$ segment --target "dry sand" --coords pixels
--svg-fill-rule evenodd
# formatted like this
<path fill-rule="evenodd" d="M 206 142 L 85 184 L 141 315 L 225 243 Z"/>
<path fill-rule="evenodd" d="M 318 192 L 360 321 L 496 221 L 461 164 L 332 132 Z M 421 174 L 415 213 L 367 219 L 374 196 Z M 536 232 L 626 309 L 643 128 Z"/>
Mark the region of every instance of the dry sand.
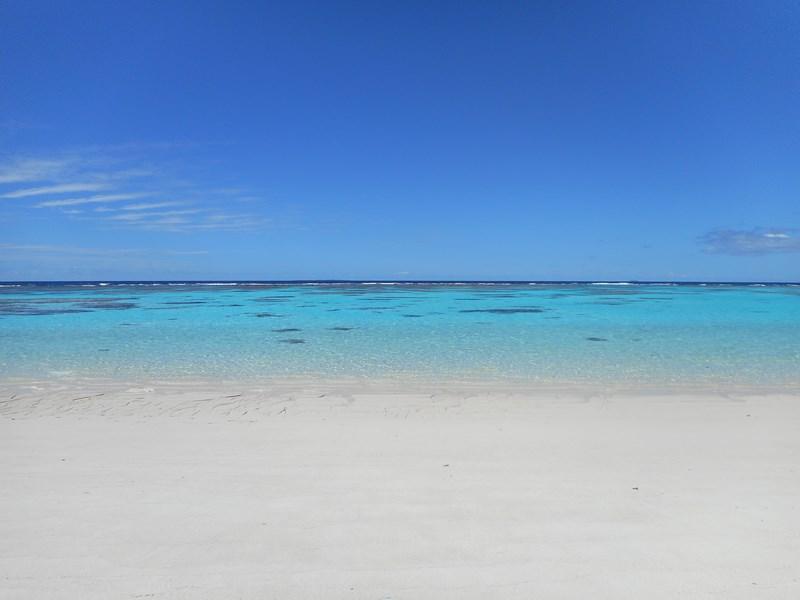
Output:
<path fill-rule="evenodd" d="M 568 599 L 800 599 L 800 396 L 789 394 L 590 394 L 476 389 L 414 390 L 286 385 L 241 389 L 229 384 L 133 386 L 107 383 L 27 384 L 0 384 L 0 598 L 7 599 L 423 599 L 519 598 Z"/>

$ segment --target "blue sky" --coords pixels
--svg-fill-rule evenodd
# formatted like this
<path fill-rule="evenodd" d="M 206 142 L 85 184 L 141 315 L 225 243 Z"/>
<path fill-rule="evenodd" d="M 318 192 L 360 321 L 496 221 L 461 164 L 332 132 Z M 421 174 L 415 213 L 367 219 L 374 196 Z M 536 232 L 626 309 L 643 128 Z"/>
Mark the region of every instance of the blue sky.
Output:
<path fill-rule="evenodd" d="M 291 278 L 800 280 L 800 5 L 793 1 L 667 2 L 86 2 L 5 0 L 0 13 L 0 279 L 282 279 Z"/>

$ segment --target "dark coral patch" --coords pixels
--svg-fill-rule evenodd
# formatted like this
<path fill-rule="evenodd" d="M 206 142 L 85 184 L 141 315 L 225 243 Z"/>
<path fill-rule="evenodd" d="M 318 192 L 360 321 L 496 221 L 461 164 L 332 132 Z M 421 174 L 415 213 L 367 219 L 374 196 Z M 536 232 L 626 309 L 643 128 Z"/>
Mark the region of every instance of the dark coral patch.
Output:
<path fill-rule="evenodd" d="M 547 309 L 537 308 L 529 308 L 522 307 L 518 308 L 501 308 L 479 309 L 465 309 L 458 311 L 462 313 L 480 313 L 503 314 L 513 314 L 536 313 L 543 313 Z"/>
<path fill-rule="evenodd" d="M 137 307 L 137 303 L 127 302 L 103 301 L 86 301 L 75 304 L 79 307 L 92 310 L 125 310 L 132 309 Z"/>
<path fill-rule="evenodd" d="M 24 315 L 29 316 L 45 316 L 65 314 L 72 314 L 93 312 L 92 310 L 76 309 L 38 309 L 31 307 L 15 307 L 0 309 L 0 315 L 9 316 L 20 316 Z"/>
<path fill-rule="evenodd" d="M 490 292 L 489 293 L 485 293 L 487 297 L 496 298 L 518 298 L 523 297 L 523 294 L 498 293 L 494 293 Z"/>

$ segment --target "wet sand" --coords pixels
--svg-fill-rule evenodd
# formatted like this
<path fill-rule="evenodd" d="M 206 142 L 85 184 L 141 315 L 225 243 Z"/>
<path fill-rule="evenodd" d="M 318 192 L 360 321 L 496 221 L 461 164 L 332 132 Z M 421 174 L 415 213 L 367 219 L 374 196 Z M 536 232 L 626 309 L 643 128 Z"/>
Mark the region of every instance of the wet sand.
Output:
<path fill-rule="evenodd" d="M 410 389 L 401 386 L 337 386 L 288 384 L 263 387 L 201 384 L 41 383 L 0 384 L 0 599 L 201 598 L 350 599 L 581 598 L 610 599 L 800 598 L 800 396 L 788 393 L 647 393 L 470 388 Z"/>

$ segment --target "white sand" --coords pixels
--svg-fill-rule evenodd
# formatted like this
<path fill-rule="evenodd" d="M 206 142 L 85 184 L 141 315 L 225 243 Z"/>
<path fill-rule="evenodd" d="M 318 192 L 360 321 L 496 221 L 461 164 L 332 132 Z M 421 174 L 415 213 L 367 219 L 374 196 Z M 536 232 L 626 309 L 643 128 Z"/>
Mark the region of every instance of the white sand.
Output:
<path fill-rule="evenodd" d="M 156 385 L 154 390 L 95 384 L 32 387 L 9 383 L 0 389 L 0 599 L 31 599 L 396 599 L 785 599 L 800 599 L 800 397 L 787 394 L 737 396 L 713 394 L 585 396 L 577 394 L 453 390 L 432 394 L 369 390 L 361 396 L 340 388 L 322 397 L 322 387 L 247 389 Z"/>

